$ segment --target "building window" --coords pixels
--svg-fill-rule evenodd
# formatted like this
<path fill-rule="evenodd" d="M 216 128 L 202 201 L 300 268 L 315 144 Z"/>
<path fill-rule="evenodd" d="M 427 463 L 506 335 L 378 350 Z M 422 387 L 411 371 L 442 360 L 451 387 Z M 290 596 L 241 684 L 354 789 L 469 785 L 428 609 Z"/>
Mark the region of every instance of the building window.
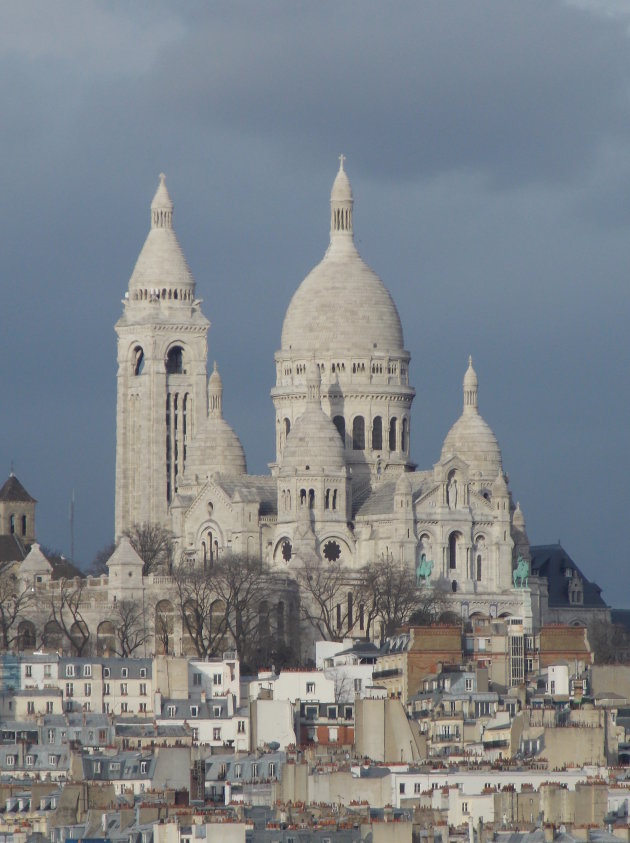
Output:
<path fill-rule="evenodd" d="M 110 675 L 110 668 L 108 667 L 103 667 L 103 676 L 104 678 L 108 678 Z"/>
<path fill-rule="evenodd" d="M 147 674 L 147 669 L 145 668 L 140 668 L 140 678 L 146 678 Z"/>
<path fill-rule="evenodd" d="M 276 773 L 276 766 L 275 762 L 270 762 L 268 766 L 268 774 L 269 778 L 271 778 L 275 777 Z"/>
<path fill-rule="evenodd" d="M 14 755 L 8 755 L 7 754 L 6 759 L 7 766 L 14 766 L 15 764 L 16 756 Z"/>
<path fill-rule="evenodd" d="M 390 420 L 389 433 L 389 450 L 394 453 L 397 449 L 397 418 L 393 416 Z"/>
<path fill-rule="evenodd" d="M 356 416 L 353 421 L 353 450 L 365 450 L 365 422 L 363 416 Z"/>
<path fill-rule="evenodd" d="M 468 691 L 472 691 L 473 689 L 473 679 L 471 678 L 466 678 L 465 681 L 465 690 Z"/>
<path fill-rule="evenodd" d="M 140 683 L 139 688 L 139 693 L 142 697 L 147 695 L 147 687 L 146 683 Z"/>
<path fill-rule="evenodd" d="M 221 739 L 221 728 L 219 727 L 214 727 L 213 730 L 213 740 L 216 741 L 220 741 Z"/>
<path fill-rule="evenodd" d="M 110 684 L 106 682 L 103 686 L 103 695 L 109 695 L 110 693 Z"/>
<path fill-rule="evenodd" d="M 198 707 L 197 705 L 193 705 L 190 707 L 190 711 L 191 717 L 195 718 L 198 717 Z"/>
<path fill-rule="evenodd" d="M 217 685 L 221 685 L 222 683 L 222 674 L 220 673 L 215 673 L 213 676 L 213 684 Z"/>
<path fill-rule="evenodd" d="M 313 694 L 315 693 L 315 689 L 316 687 L 314 682 L 307 682 L 306 685 L 306 693 L 309 694 Z"/>
<path fill-rule="evenodd" d="M 50 743 L 54 743 L 56 734 L 55 729 L 48 729 L 47 736 L 47 742 Z"/>
<path fill-rule="evenodd" d="M 251 772 L 252 778 L 257 778 L 259 774 L 259 766 L 257 762 L 253 762 L 251 768 Z"/>
<path fill-rule="evenodd" d="M 373 420 L 372 425 L 372 450 L 378 451 L 382 450 L 383 445 L 382 426 L 382 420 L 380 416 L 376 416 Z"/>
<path fill-rule="evenodd" d="M 46 713 L 51 715 L 54 711 L 54 704 L 52 700 L 48 700 L 46 703 Z"/>
<path fill-rule="evenodd" d="M 201 686 L 202 682 L 201 683 L 202 677 L 201 673 L 194 673 L 193 676 L 193 685 L 196 686 Z"/>
<path fill-rule="evenodd" d="M 73 687 L 73 683 L 66 683 L 66 687 L 65 689 L 66 693 L 66 697 L 69 698 L 73 697 L 73 692 L 74 688 Z"/>
<path fill-rule="evenodd" d="M 128 691 L 128 687 L 127 683 L 120 683 L 120 694 L 124 696 L 127 695 Z"/>
<path fill-rule="evenodd" d="M 234 776 L 236 779 L 240 779 L 242 775 L 242 765 L 240 764 L 235 764 L 234 771 Z"/>
<path fill-rule="evenodd" d="M 127 713 L 128 711 L 128 704 L 125 700 L 125 702 L 121 702 L 121 713 Z"/>
<path fill-rule="evenodd" d="M 48 760 L 49 765 L 54 767 L 57 766 L 57 756 L 55 755 L 49 755 Z"/>
<path fill-rule="evenodd" d="M 83 675 L 86 677 L 91 677 L 92 675 L 92 665 L 90 664 L 85 664 L 83 668 Z"/>
<path fill-rule="evenodd" d="M 405 792 L 405 782 L 400 782 L 399 785 L 399 792 L 400 794 L 404 794 Z"/>
<path fill-rule="evenodd" d="M 52 674 L 52 669 L 50 664 L 46 664 L 45 666 L 44 664 L 44 675 L 46 678 L 50 678 Z"/>
<path fill-rule="evenodd" d="M 128 669 L 127 667 L 123 667 L 122 669 L 121 667 L 121 678 L 127 678 L 128 676 Z"/>
<path fill-rule="evenodd" d="M 27 702 L 27 713 L 30 714 L 34 714 L 35 712 L 35 708 L 34 701 L 30 700 L 28 701 Z"/>
<path fill-rule="evenodd" d="M 245 733 L 245 722 L 244 720 L 240 720 L 238 722 L 237 731 L 240 735 Z"/>
<path fill-rule="evenodd" d="M 34 766 L 35 761 L 34 756 L 35 755 L 29 754 L 27 755 L 26 756 L 26 766 Z"/>
<path fill-rule="evenodd" d="M 66 666 L 65 673 L 66 677 L 74 677 L 74 665 L 72 664 L 67 664 Z"/>
<path fill-rule="evenodd" d="M 91 683 L 84 683 L 84 696 L 91 696 Z"/>
<path fill-rule="evenodd" d="M 147 709 L 147 705 L 146 702 L 143 702 L 139 703 L 139 712 L 142 713 L 146 713 Z"/>
<path fill-rule="evenodd" d="M 141 761 L 140 764 L 140 773 L 142 774 L 146 774 L 147 772 L 147 766 L 148 762 L 146 761 Z"/>
<path fill-rule="evenodd" d="M 27 664 L 25 667 L 25 673 L 26 677 L 32 677 L 32 666 Z"/>
<path fill-rule="evenodd" d="M 169 705 L 167 709 L 168 715 L 170 717 L 175 717 L 176 713 L 176 706 L 174 705 Z"/>

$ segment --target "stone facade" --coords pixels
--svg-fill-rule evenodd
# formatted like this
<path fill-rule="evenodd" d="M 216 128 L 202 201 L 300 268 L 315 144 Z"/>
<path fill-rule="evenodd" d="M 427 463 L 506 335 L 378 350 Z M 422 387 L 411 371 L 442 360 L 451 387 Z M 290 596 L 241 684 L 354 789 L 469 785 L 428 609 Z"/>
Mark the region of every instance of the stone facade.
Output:
<path fill-rule="evenodd" d="M 512 576 L 517 560 L 531 561 L 524 515 L 512 498 L 497 438 L 479 412 L 478 379 L 470 359 L 463 381 L 463 412 L 446 436 L 435 466 L 417 471 L 410 458 L 411 410 L 414 394 L 401 321 L 394 302 L 382 280 L 362 260 L 353 241 L 354 199 L 342 158 L 330 199 L 330 243 L 322 260 L 298 287 L 285 314 L 271 397 L 275 408 L 276 453 L 269 476 L 248 475 L 242 443 L 223 417 L 223 385 L 216 365 L 207 377 L 209 323 L 173 227 L 173 204 L 162 176 L 150 209 L 150 229 L 131 276 L 116 329 L 118 344 L 115 533 L 117 541 L 135 524 L 152 523 L 173 531 L 176 557 L 206 568 L 223 555 L 239 554 L 260 559 L 269 572 L 289 583 L 305 563 L 341 567 L 351 588 L 353 572 L 379 559 L 391 559 L 417 573 L 431 569 L 422 587 L 447 591 L 452 610 L 465 619 L 517 616 L 526 631 L 537 630 L 548 614 L 547 580 L 535 575 L 517 583 Z M 111 616 L 111 608 L 127 598 L 171 613 L 171 645 L 177 653 L 184 647 L 181 620 L 174 617 L 173 581 L 157 573 L 143 578 L 141 562 L 124 542 L 109 562 L 109 577 L 91 581 L 84 591 L 87 615 L 98 625 Z M 60 587 L 45 576 L 44 586 L 53 592 Z"/>

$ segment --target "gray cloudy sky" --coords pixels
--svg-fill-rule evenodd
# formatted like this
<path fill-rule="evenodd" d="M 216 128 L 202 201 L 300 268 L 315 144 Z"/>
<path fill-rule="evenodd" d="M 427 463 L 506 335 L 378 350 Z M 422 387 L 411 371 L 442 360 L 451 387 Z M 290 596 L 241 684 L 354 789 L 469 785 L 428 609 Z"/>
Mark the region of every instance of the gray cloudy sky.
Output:
<path fill-rule="evenodd" d="M 355 194 L 355 228 L 360 252 L 386 282 L 400 309 L 417 392 L 412 425 L 413 456 L 422 469 L 438 460 L 443 438 L 461 411 L 461 382 L 470 353 L 480 378 L 480 410 L 499 438 L 514 497 L 522 503 L 532 543 L 562 542 L 588 576 L 599 581 L 609 602 L 628 607 L 628 426 L 630 207 L 630 3 L 600 0 L 411 0 L 407 2 L 117 2 L 4 0 L 0 7 L 0 269 L 3 290 L 0 317 L 3 357 L 0 468 L 7 475 L 10 465 L 38 501 L 38 540 L 69 553 L 68 501 L 76 489 L 76 558 L 84 565 L 112 538 L 115 435 L 115 319 L 149 223 L 148 207 L 162 170 L 175 203 L 175 225 L 212 325 L 208 346 L 224 377 L 226 415 L 245 444 L 250 471 L 263 472 L 274 454 L 274 415 L 268 393 L 274 378 L 273 358 L 290 295 L 328 246 L 328 193 L 343 151 Z"/>

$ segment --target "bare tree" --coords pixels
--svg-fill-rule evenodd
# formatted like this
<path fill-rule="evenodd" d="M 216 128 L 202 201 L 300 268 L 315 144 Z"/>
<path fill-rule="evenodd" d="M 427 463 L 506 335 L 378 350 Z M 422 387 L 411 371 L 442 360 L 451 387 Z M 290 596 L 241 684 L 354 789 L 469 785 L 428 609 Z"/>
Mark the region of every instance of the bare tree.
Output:
<path fill-rule="evenodd" d="M 345 633 L 352 624 L 352 617 L 356 594 L 362 594 L 365 590 L 365 580 L 362 572 L 354 575 L 342 570 L 339 565 L 324 560 L 312 559 L 305 562 L 298 572 L 297 577 L 302 596 L 300 607 L 303 619 L 313 626 L 319 636 L 327 640 L 342 640 Z"/>
<path fill-rule="evenodd" d="M 602 618 L 594 620 L 589 626 L 588 637 L 596 664 L 626 664 L 630 662 L 630 635 L 625 627 Z"/>
<path fill-rule="evenodd" d="M 73 578 L 59 580 L 59 591 L 53 592 L 51 596 L 50 613 L 51 620 L 55 621 L 62 634 L 67 640 L 78 657 L 89 652 L 90 632 L 84 616 L 86 579 Z"/>
<path fill-rule="evenodd" d="M 423 598 L 420 594 L 428 589 L 418 589 L 415 574 L 406 563 L 394 561 L 392 554 L 383 554 L 378 562 L 370 564 L 364 569 L 363 576 L 365 596 L 365 604 L 369 622 L 368 629 L 377 616 L 382 621 L 384 633 L 389 636 L 396 629 L 409 623 L 411 617 L 421 606 Z"/>
<path fill-rule="evenodd" d="M 253 669 L 259 664 L 261 656 L 261 642 L 267 635 L 265 627 L 268 623 L 270 599 L 272 592 L 269 576 L 264 572 L 261 560 L 240 555 L 226 555 L 215 566 L 212 573 L 213 586 L 224 607 L 226 625 L 245 669 Z"/>
<path fill-rule="evenodd" d="M 0 565 L 0 641 L 3 650 L 8 650 L 13 646 L 18 637 L 19 623 L 22 614 L 33 601 L 35 595 L 31 588 L 23 588 L 16 574 L 17 565 L 5 562 Z"/>
<path fill-rule="evenodd" d="M 425 586 L 419 587 L 416 592 L 416 605 L 408 620 L 408 625 L 419 626 L 428 626 L 438 623 L 445 623 L 456 624 L 461 623 L 461 617 L 449 609 L 449 590 L 445 584 L 437 583 L 431 587 Z"/>
<path fill-rule="evenodd" d="M 130 657 L 150 639 L 150 626 L 147 622 L 146 613 L 140 603 L 132 600 L 116 601 L 112 620 L 115 629 L 116 645 L 116 655 L 123 657 Z"/>
<path fill-rule="evenodd" d="M 156 523 L 144 522 L 135 524 L 124 533 L 143 562 L 143 577 L 161 570 L 170 571 L 172 567 L 173 541 L 174 537 L 171 531 Z"/>
<path fill-rule="evenodd" d="M 218 655 L 224 649 L 229 626 L 223 599 L 219 595 L 215 578 L 215 570 L 211 568 L 207 571 L 197 567 L 184 558 L 172 572 L 177 589 L 179 608 L 184 629 L 188 634 L 198 657 L 205 658 Z"/>

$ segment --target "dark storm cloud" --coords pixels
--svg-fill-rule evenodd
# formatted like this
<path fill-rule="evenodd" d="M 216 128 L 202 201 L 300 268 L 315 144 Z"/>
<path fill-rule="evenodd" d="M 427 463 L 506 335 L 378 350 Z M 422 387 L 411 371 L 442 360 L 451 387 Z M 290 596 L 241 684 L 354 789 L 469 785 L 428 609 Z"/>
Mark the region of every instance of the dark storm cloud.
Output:
<path fill-rule="evenodd" d="M 77 552 L 85 564 L 112 534 L 116 365 L 113 329 L 129 277 L 148 228 L 148 205 L 163 169 L 176 205 L 175 224 L 210 319 L 209 358 L 218 360 L 225 386 L 225 412 L 244 442 L 250 468 L 261 473 L 274 455 L 273 414 L 268 394 L 284 311 L 292 293 L 327 247 L 328 195 L 340 151 L 347 152 L 359 249 L 389 285 L 401 313 L 417 394 L 413 417 L 413 454 L 422 469 L 436 461 L 446 432 L 461 410 L 461 380 L 469 352 L 476 356 L 482 413 L 498 435 L 515 497 L 522 503 L 534 541 L 562 540 L 619 603 L 630 603 L 616 588 L 620 559 L 627 565 L 624 511 L 630 458 L 627 445 L 627 335 L 630 195 L 628 18 L 593 11 L 615 11 L 614 4 L 467 0 L 383 3 L 29 2 L 4 3 L 0 23 L 0 96 L 1 336 L 9 363 L 1 375 L 5 400 L 0 455 L 5 472 L 13 458 L 19 477 L 39 502 L 39 535 L 43 542 L 69 549 L 67 505 L 73 487 L 77 489 Z"/>
<path fill-rule="evenodd" d="M 231 5 L 230 14 L 216 15 L 213 6 L 198 14 L 194 34 L 164 50 L 153 89 L 155 107 L 208 124 L 219 120 L 237 132 L 271 137 L 285 147 L 327 148 L 332 130 L 337 130 L 348 149 L 357 149 L 360 166 L 385 178 L 405 178 L 452 169 L 480 169 L 501 182 L 566 179 L 579 168 L 590 165 L 605 135 L 628 132 L 626 81 L 630 64 L 625 31 L 616 22 L 546 0 L 532 3 L 463 2 L 437 3 L 344 3 Z"/>

